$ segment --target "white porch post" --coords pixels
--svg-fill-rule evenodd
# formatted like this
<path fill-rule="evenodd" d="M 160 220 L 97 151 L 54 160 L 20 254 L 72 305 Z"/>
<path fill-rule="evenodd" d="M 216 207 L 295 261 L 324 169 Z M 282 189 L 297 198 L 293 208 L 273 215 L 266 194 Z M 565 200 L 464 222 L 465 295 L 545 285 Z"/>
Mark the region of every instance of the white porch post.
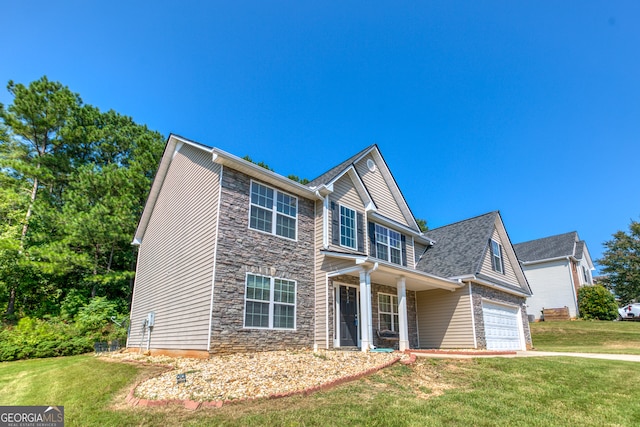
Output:
<path fill-rule="evenodd" d="M 375 348 L 374 343 L 373 327 L 372 308 L 372 302 L 371 279 L 371 270 L 366 272 L 365 281 L 366 286 L 367 298 L 368 303 L 367 308 L 368 321 L 370 349 Z"/>
<path fill-rule="evenodd" d="M 370 310 L 367 285 L 369 274 L 365 271 L 360 271 L 360 314 L 358 319 L 361 338 L 361 351 L 365 352 L 368 351 L 371 343 L 369 332 L 370 329 L 369 324 L 369 314 Z"/>
<path fill-rule="evenodd" d="M 406 280 L 404 277 L 400 277 L 397 282 L 398 313 L 399 323 L 399 350 L 402 351 L 409 349 L 408 328 L 406 294 Z"/>

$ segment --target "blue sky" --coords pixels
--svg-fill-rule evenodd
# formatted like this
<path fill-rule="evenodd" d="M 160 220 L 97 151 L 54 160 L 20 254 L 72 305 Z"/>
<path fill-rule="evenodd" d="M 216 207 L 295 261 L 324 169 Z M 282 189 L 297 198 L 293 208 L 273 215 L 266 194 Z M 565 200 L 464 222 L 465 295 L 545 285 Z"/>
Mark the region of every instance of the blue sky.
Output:
<path fill-rule="evenodd" d="M 167 135 L 171 132 L 232 153 L 263 161 L 283 175 L 293 174 L 311 179 L 370 144 L 377 143 L 415 215 L 428 221 L 432 228 L 499 209 L 513 243 L 576 230 L 587 243 L 594 260 L 602 256 L 602 243 L 640 217 L 640 1 L 484 2 L 272 1 L 199 2 L 127 1 L 90 2 L 82 1 L 7 1 L 0 16 L 1 40 L 0 85 L 10 80 L 27 84 L 45 74 L 77 91 L 85 102 L 106 110 L 113 109 Z M 0 92 L 0 102 L 7 104 L 12 100 L 4 88 Z"/>

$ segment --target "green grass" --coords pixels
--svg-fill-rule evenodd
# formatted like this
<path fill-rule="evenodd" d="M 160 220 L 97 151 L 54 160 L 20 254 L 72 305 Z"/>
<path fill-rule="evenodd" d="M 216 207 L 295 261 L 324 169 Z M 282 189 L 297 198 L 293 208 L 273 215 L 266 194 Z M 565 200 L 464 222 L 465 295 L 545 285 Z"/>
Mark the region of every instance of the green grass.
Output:
<path fill-rule="evenodd" d="M 262 425 L 285 426 L 365 425 L 372 426 L 430 426 L 453 425 L 494 426 L 568 426 L 636 425 L 640 412 L 640 401 L 627 387 L 640 383 L 640 366 L 633 363 L 590 359 L 558 358 L 477 359 L 449 360 L 419 358 L 416 364 L 409 366 L 397 365 L 369 377 L 311 396 L 258 401 L 192 411 L 176 406 L 161 408 L 132 408 L 123 403 L 130 386 L 138 379 L 156 373 L 154 368 L 106 362 L 87 355 L 61 358 L 0 363 L 0 405 L 64 405 L 66 426 L 170 426 L 177 425 L 200 426 L 251 426 Z"/>
<path fill-rule="evenodd" d="M 620 321 L 588 321 L 579 320 L 575 321 L 545 322 L 530 323 L 533 345 L 536 350 L 549 351 L 632 354 L 640 354 L 640 322 Z"/>

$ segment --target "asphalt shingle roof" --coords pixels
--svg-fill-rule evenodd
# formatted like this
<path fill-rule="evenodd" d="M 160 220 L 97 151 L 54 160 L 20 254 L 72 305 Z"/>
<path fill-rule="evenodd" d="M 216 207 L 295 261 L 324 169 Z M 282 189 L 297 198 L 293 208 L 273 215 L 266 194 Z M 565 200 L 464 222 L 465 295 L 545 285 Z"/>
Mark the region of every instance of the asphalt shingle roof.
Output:
<path fill-rule="evenodd" d="M 577 259 L 582 257 L 584 242 L 582 242 L 582 246 L 579 251 L 579 258 L 576 250 L 577 232 L 572 232 L 556 235 L 534 240 L 520 243 L 513 245 L 519 261 L 524 262 L 563 257 L 568 256 L 575 256 Z"/>
<path fill-rule="evenodd" d="M 314 179 L 307 184 L 310 187 L 316 187 L 329 182 L 338 175 L 346 169 L 357 159 L 372 149 L 377 145 L 373 144 L 354 155 L 348 159 L 319 176 Z"/>
<path fill-rule="evenodd" d="M 435 241 L 435 244 L 427 249 L 417 264 L 416 268 L 422 271 L 442 277 L 454 277 L 478 273 L 485 250 L 492 235 L 496 219 L 499 214 L 498 210 L 483 215 L 431 230 L 425 233 L 426 237 Z"/>

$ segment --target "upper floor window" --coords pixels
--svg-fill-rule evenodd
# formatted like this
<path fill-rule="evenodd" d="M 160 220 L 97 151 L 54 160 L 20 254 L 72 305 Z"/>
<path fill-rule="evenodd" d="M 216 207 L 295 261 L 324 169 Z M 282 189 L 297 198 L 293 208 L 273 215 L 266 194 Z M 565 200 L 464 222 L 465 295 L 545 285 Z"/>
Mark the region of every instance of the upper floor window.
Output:
<path fill-rule="evenodd" d="M 397 296 L 388 294 L 378 293 L 378 311 L 379 323 L 378 327 L 380 331 L 384 330 L 397 331 L 399 330 L 398 325 L 399 320 L 398 311 L 398 301 Z"/>
<path fill-rule="evenodd" d="M 245 299 L 245 318 L 244 327 L 251 328 L 290 329 L 295 329 L 296 289 L 296 282 L 294 281 L 271 277 L 251 274 L 247 274 L 246 278 Z"/>
<path fill-rule="evenodd" d="M 493 240 L 491 240 L 490 243 L 491 255 L 492 269 L 497 272 L 504 274 L 504 267 L 502 253 L 502 248 L 500 244 Z"/>
<path fill-rule="evenodd" d="M 377 224 L 375 224 L 375 235 L 376 257 L 396 264 L 402 265 L 402 253 L 401 234 L 395 231 Z"/>
<path fill-rule="evenodd" d="M 340 245 L 351 248 L 356 249 L 357 245 L 356 232 L 356 211 L 347 207 L 340 205 Z"/>
<path fill-rule="evenodd" d="M 369 241 L 370 239 L 369 251 L 371 256 L 380 259 L 403 266 L 407 266 L 407 248 L 405 236 L 396 231 L 369 221 Z"/>
<path fill-rule="evenodd" d="M 251 185 L 250 217 L 249 228 L 262 231 L 291 239 L 296 239 L 297 217 L 297 198 L 253 181 L 252 180 Z"/>

